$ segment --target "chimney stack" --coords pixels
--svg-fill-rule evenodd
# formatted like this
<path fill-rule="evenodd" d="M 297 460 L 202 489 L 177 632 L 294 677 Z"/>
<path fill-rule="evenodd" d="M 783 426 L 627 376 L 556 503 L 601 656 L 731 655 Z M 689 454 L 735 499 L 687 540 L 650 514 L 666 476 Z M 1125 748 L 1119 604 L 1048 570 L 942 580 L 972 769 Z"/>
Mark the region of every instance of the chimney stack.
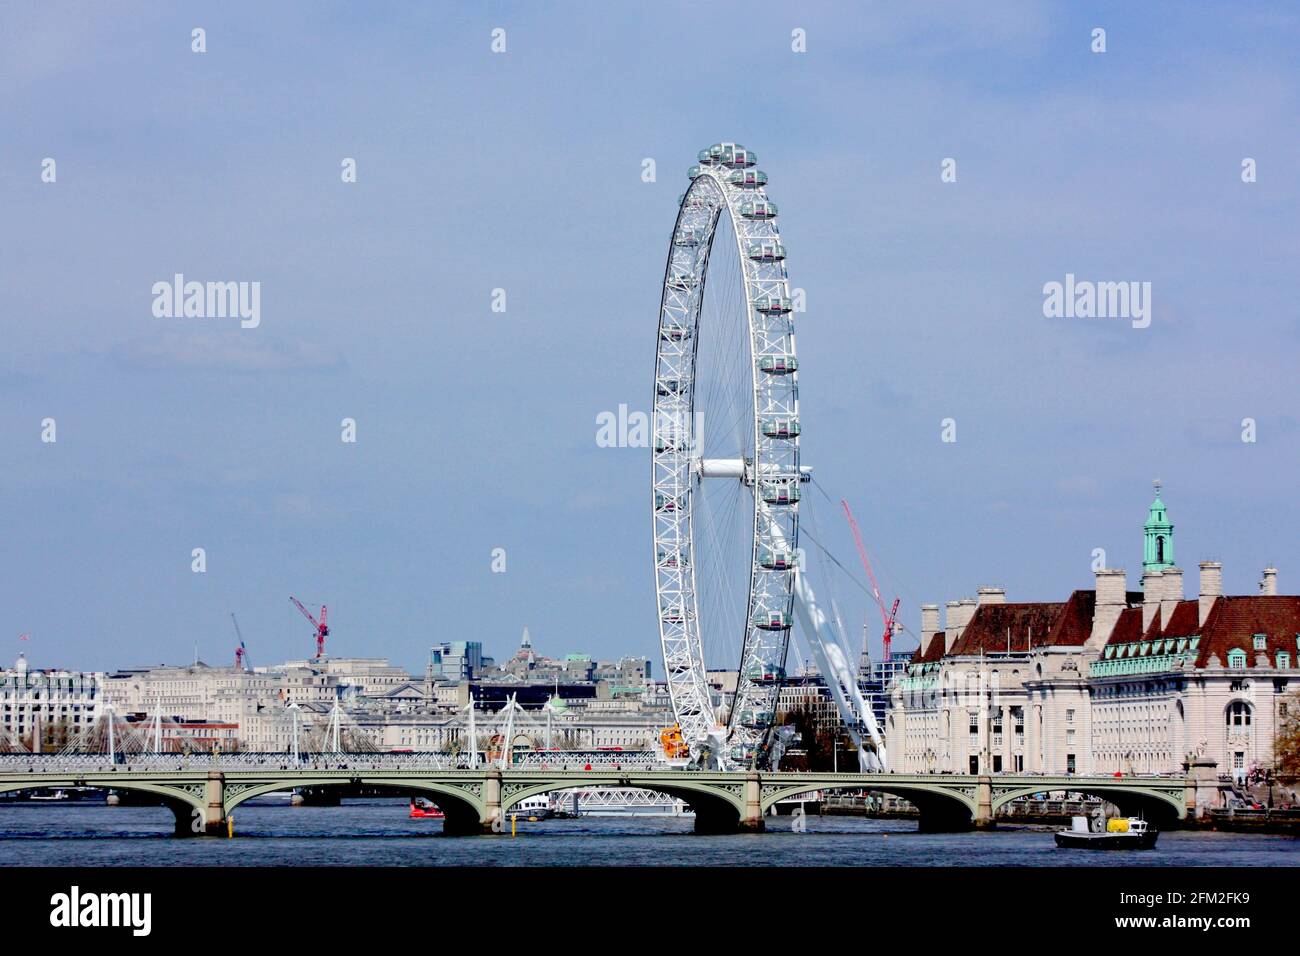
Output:
<path fill-rule="evenodd" d="M 961 613 L 959 601 L 947 601 L 945 607 L 945 653 L 950 652 L 958 636 Z"/>
<path fill-rule="evenodd" d="M 1175 567 L 1166 567 L 1162 573 L 1162 585 L 1161 608 L 1162 627 L 1167 626 L 1174 612 L 1176 604 L 1184 599 L 1183 576 L 1182 568 Z"/>
<path fill-rule="evenodd" d="M 1092 627 L 1088 643 L 1095 647 L 1102 645 L 1108 640 L 1121 614 L 1127 605 L 1126 572 L 1122 569 L 1102 569 L 1095 572 L 1096 599 Z"/>
<path fill-rule="evenodd" d="M 1145 571 L 1142 578 L 1143 592 L 1142 626 L 1143 634 L 1148 630 L 1160 606 L 1163 595 L 1162 571 Z"/>
<path fill-rule="evenodd" d="M 964 598 L 959 601 L 947 603 L 947 609 L 945 651 L 950 651 L 959 639 L 975 613 L 977 607 L 976 600 L 969 598 Z"/>
<path fill-rule="evenodd" d="M 923 651 L 928 648 L 931 638 L 939 631 L 939 604 L 924 604 L 921 608 L 921 647 Z"/>
<path fill-rule="evenodd" d="M 1260 594 L 1265 595 L 1273 596 L 1277 595 L 1277 569 L 1271 566 L 1264 569 L 1260 586 Z"/>
<path fill-rule="evenodd" d="M 1222 566 L 1220 562 L 1204 561 L 1199 564 L 1200 571 L 1199 602 L 1199 626 L 1204 626 L 1216 599 L 1222 595 Z"/>
<path fill-rule="evenodd" d="M 978 589 L 978 606 L 1006 603 L 1006 594 L 1004 588 L 992 587 L 982 587 Z"/>

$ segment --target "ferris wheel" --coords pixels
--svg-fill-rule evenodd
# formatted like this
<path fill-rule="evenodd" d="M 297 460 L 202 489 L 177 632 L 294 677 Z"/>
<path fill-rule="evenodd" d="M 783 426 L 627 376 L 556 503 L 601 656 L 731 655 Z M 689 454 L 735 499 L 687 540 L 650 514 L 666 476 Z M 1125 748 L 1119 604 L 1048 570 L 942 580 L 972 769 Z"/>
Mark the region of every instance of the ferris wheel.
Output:
<path fill-rule="evenodd" d="M 763 759 L 772 729 L 790 635 L 802 476 L 799 463 L 798 364 L 784 252 L 776 225 L 777 207 L 765 194 L 766 174 L 754 168 L 757 155 L 736 143 L 721 143 L 701 151 L 679 206 L 664 276 L 658 329 L 653 426 L 652 486 L 655 563 L 660 635 L 670 695 L 681 734 L 694 754 L 708 748 L 724 765 L 752 767 Z M 735 694 L 724 722 L 712 703 L 709 670 L 735 671 Z"/>

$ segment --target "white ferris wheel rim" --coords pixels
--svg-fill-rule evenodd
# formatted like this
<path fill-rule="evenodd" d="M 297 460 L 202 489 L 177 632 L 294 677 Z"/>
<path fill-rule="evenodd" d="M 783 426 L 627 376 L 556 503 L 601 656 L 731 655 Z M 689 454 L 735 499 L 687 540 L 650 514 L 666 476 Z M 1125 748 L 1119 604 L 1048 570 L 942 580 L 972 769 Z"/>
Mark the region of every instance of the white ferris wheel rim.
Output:
<path fill-rule="evenodd" d="M 763 758 L 769 740 L 788 649 L 798 537 L 799 460 L 798 373 L 788 280 L 773 205 L 763 187 L 767 177 L 755 169 L 753 153 L 735 144 L 723 143 L 701 152 L 701 164 L 691 169 L 691 184 L 679 203 L 664 275 L 658 327 L 652 439 L 652 520 L 660 637 L 669 692 L 678 726 L 694 754 L 717 733 L 718 717 L 712 705 L 700 619 L 694 496 L 699 480 L 738 480 L 750 490 L 753 518 L 744 632 L 734 699 L 725 730 L 724 762 L 754 766 Z M 752 459 L 703 459 L 697 428 L 696 352 L 713 240 L 722 214 L 727 214 L 735 240 L 747 316 Z"/>

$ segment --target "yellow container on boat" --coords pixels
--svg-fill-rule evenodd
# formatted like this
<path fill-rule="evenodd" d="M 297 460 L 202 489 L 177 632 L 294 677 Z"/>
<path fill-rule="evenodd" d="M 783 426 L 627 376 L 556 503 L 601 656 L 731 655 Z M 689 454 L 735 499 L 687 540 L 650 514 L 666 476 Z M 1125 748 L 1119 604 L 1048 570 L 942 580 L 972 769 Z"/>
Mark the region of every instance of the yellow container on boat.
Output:
<path fill-rule="evenodd" d="M 1128 832 L 1129 828 L 1129 821 L 1125 818 L 1114 818 L 1107 821 L 1107 832 L 1118 833 Z"/>

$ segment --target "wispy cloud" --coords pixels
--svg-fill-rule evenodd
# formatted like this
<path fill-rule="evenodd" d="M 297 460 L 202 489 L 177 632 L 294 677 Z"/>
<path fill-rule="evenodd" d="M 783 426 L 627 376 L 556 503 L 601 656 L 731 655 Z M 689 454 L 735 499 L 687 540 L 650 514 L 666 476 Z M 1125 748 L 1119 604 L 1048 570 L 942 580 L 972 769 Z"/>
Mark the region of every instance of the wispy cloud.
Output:
<path fill-rule="evenodd" d="M 128 369 L 229 371 L 252 373 L 340 369 L 346 367 L 346 361 L 340 353 L 328 347 L 296 340 L 280 341 L 233 332 L 226 334 L 198 332 L 188 333 L 175 332 L 127 341 L 111 348 L 108 355 L 113 362 Z"/>

